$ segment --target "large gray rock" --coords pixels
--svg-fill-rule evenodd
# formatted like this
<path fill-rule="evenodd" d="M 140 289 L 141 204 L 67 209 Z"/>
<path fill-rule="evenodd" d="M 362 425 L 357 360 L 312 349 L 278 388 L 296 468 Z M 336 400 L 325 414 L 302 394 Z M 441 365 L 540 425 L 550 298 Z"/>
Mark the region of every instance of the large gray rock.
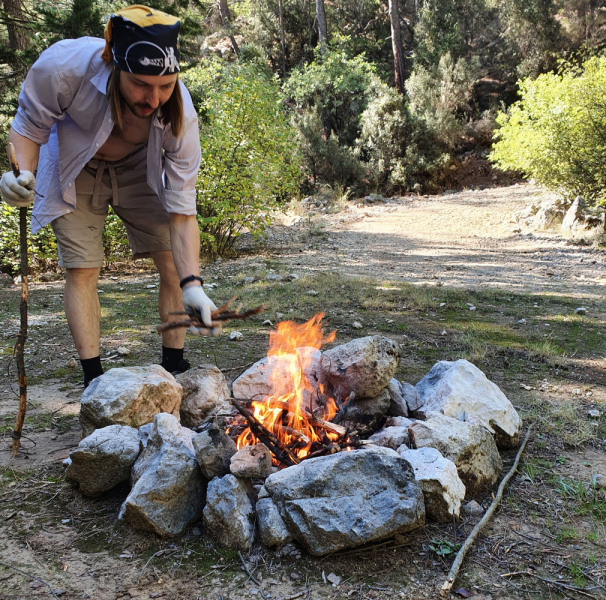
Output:
<path fill-rule="evenodd" d="M 112 425 L 97 430 L 80 442 L 77 448 L 70 453 L 71 462 L 65 473 L 66 479 L 77 482 L 82 494 L 89 497 L 96 497 L 120 483 L 129 479 L 131 469 L 143 447 L 138 430 L 128 426 Z"/>
<path fill-rule="evenodd" d="M 207 503 L 204 509 L 204 523 L 216 542 L 223 547 L 238 550 L 249 550 L 254 542 L 255 532 L 254 522 L 255 512 L 252 500 L 253 494 L 253 489 L 249 480 L 239 479 L 229 473 L 221 478 L 215 478 L 208 484 Z"/>
<path fill-rule="evenodd" d="M 232 457 L 237 451 L 235 442 L 221 429 L 211 426 L 206 430 L 193 436 L 192 441 L 195 452 L 195 456 L 201 471 L 205 478 L 210 480 L 216 477 L 222 476 L 230 472 L 230 461 Z"/>
<path fill-rule="evenodd" d="M 409 446 L 409 438 L 408 427 L 414 422 L 404 417 L 395 417 L 403 424 L 396 426 L 388 426 L 378 431 L 367 439 L 378 446 L 388 447 L 397 450 L 402 446 Z"/>
<path fill-rule="evenodd" d="M 281 546 L 291 540 L 292 538 L 276 506 L 270 498 L 266 497 L 258 500 L 256 504 L 257 520 L 260 535 L 262 543 L 268 547 Z"/>
<path fill-rule="evenodd" d="M 406 402 L 408 408 L 408 412 L 412 413 L 416 411 L 420 408 L 421 404 L 417 392 L 416 388 L 412 384 L 405 382 L 400 382 L 400 389 L 403 397 Z"/>
<path fill-rule="evenodd" d="M 577 196 L 572 204 L 567 211 L 561 225 L 561 231 L 571 233 L 579 223 L 582 223 L 584 218 L 583 213 L 583 197 Z"/>
<path fill-rule="evenodd" d="M 452 522 L 453 517 L 458 518 L 461 506 L 461 502 L 464 498 L 466 490 L 464 485 L 458 475 L 456 466 L 453 462 L 443 457 L 437 449 L 428 447 L 412 450 L 403 445 L 398 451 L 401 456 L 410 463 L 414 470 L 415 477 L 422 489 L 424 496 L 426 513 L 429 517 L 438 522 Z"/>
<path fill-rule="evenodd" d="M 480 493 L 493 486 L 497 480 L 502 469 L 502 461 L 492 435 L 483 425 L 463 422 L 434 412 L 428 414 L 428 421 L 415 421 L 409 428 L 409 433 L 412 444 L 416 449 L 428 447 L 437 449 L 444 457 L 452 461 L 456 465 L 458 474 L 469 494 L 474 495 Z"/>
<path fill-rule="evenodd" d="M 232 388 L 233 398 L 261 400 L 270 395 L 279 396 L 292 392 L 295 383 L 293 373 L 299 374 L 301 370 L 314 392 L 318 389 L 319 384 L 323 382 L 323 376 L 321 368 L 322 353 L 318 349 L 310 347 L 296 348 L 293 354 L 275 355 L 264 358 L 253 365 L 234 381 Z M 303 401 L 306 406 L 311 394 L 311 390 L 305 390 Z"/>
<path fill-rule="evenodd" d="M 425 514 L 422 491 L 415 480 L 412 467 L 392 449 L 374 447 L 311 459 L 273 474 L 266 479 L 263 494 L 271 498 L 292 538 L 304 545 L 310 553 L 317 556 L 379 540 L 423 526 Z"/>
<path fill-rule="evenodd" d="M 230 471 L 235 477 L 245 478 L 264 479 L 272 472 L 272 458 L 268 447 L 261 443 L 251 446 L 244 446 L 235 454 L 231 457 L 230 464 Z"/>
<path fill-rule="evenodd" d="M 83 438 L 87 436 L 95 429 L 115 424 L 137 427 L 151 422 L 158 413 L 172 413 L 178 420 L 182 391 L 182 386 L 176 382 L 174 377 L 158 364 L 144 367 L 135 367 L 113 368 L 91 382 L 82 395 L 80 417 Z"/>
<path fill-rule="evenodd" d="M 350 392 L 354 392 L 356 398 L 374 398 L 386 387 L 393 376 L 399 363 L 401 352 L 399 345 L 393 340 L 379 336 L 370 336 L 359 338 L 325 351 L 322 357 L 322 369 L 330 385 L 329 389 L 338 397 L 347 398 Z"/>
<path fill-rule="evenodd" d="M 437 362 L 430 371 L 416 386 L 419 399 L 423 404 L 417 413 L 422 416 L 432 411 L 438 411 L 449 417 L 464 421 L 474 416 L 487 424 L 495 430 L 495 438 L 499 448 L 512 448 L 518 446 L 521 420 L 516 410 L 497 385 L 488 380 L 482 371 L 469 362 L 461 359 L 454 362 L 444 361 Z"/>
<path fill-rule="evenodd" d="M 200 426 L 206 421 L 211 420 L 229 397 L 229 391 L 226 379 L 222 372 L 215 365 L 201 365 L 176 376 L 176 380 L 183 388 L 180 410 L 181 423 L 189 428 L 194 429 Z"/>
<path fill-rule="evenodd" d="M 385 415 L 389 409 L 390 403 L 390 396 L 388 391 L 385 387 L 375 398 L 355 398 L 346 403 L 343 414 L 339 421 L 340 425 L 348 427 L 352 430 L 357 430 L 361 433 L 369 433 L 376 430 Z"/>
<path fill-rule="evenodd" d="M 151 531 L 161 536 L 170 536 L 179 534 L 184 528 L 201 517 L 205 499 L 206 483 L 197 464 L 192 443 L 193 432 L 181 426 L 173 415 L 161 413 L 154 418 L 153 427 L 144 450 L 135 463 L 131 472 L 132 489 L 122 506 L 119 518 L 126 518 L 135 529 Z"/>
<path fill-rule="evenodd" d="M 388 414 L 395 417 L 408 417 L 408 406 L 402 392 L 402 387 L 400 383 L 397 379 L 393 378 L 388 383 L 387 387 L 390 397 L 390 406 Z"/>

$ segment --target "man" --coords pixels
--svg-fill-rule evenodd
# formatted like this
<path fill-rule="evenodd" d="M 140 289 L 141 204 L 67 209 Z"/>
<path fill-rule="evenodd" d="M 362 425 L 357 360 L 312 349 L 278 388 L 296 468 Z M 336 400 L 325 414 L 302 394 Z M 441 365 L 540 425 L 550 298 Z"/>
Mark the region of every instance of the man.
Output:
<path fill-rule="evenodd" d="M 212 327 L 210 314 L 216 307 L 204 292 L 199 274 L 199 232 L 196 219 L 196 180 L 200 162 L 200 149 L 197 115 L 187 90 L 179 80 L 179 19 L 162 12 L 136 4 L 112 14 L 105 31 L 105 41 L 88 37 L 58 42 L 42 53 L 27 75 L 19 97 L 19 108 L 9 135 L 22 171 L 18 179 L 9 171 L 0 179 L 0 192 L 5 202 L 18 208 L 34 202 L 35 170 L 39 159 L 37 196 L 32 215 L 32 233 L 50 222 L 57 238 L 60 265 L 66 268 L 64 303 L 68 324 L 82 364 L 85 386 L 103 372 L 99 356 L 100 318 L 97 284 L 103 260 L 102 231 L 110 203 L 126 227 L 134 258 L 152 257 L 160 275 L 159 310 L 162 322 L 171 320 L 171 311 L 201 312 L 206 328 L 191 328 L 192 334 L 218 334 L 218 329 Z M 185 329 L 176 329 L 163 333 L 162 366 L 172 372 L 182 372 L 190 366 L 183 356 Z"/>

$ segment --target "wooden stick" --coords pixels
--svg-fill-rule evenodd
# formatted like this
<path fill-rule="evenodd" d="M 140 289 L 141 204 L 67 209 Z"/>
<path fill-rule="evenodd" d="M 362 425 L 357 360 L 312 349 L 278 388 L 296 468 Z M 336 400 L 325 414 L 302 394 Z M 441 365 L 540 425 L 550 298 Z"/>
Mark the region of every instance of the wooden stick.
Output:
<path fill-rule="evenodd" d="M 490 519 L 498 506 L 502 497 L 504 490 L 516 471 L 522 454 L 529 438 L 532 429 L 535 423 L 532 423 L 528 428 L 525 438 L 516 456 L 513 466 L 501 482 L 494 500 L 482 518 L 473 529 L 460 549 L 453 563 L 447 578 L 441 588 L 441 594 L 444 598 L 449 594 L 454 583 L 462 563 L 468 551 L 474 542 L 479 533 Z"/>
<path fill-rule="evenodd" d="M 228 305 L 236 298 L 235 296 L 225 304 L 211 313 L 212 327 L 220 327 L 225 323 L 232 320 L 244 320 L 261 312 L 265 309 L 264 304 L 241 313 L 239 312 L 239 308 L 234 311 L 227 310 Z M 187 328 L 191 326 L 202 328 L 208 328 L 197 314 L 195 317 L 191 318 L 166 322 L 161 324 L 156 327 L 157 333 L 162 333 L 169 330 L 179 328 Z M 173 313 L 176 314 L 188 314 L 186 313 Z"/>
<path fill-rule="evenodd" d="M 49 584 L 44 580 L 9 564 L 4 562 L 0 562 L 0 564 L 17 572 L 23 575 L 25 575 L 43 584 L 47 587 L 54 598 L 59 599 L 55 592 Z"/>
<path fill-rule="evenodd" d="M 280 461 L 288 466 L 299 464 L 300 460 L 283 444 L 259 421 L 255 418 L 253 414 L 249 411 L 236 400 L 232 398 L 231 402 L 245 419 L 248 421 L 251 431 L 269 447 L 272 452 Z"/>
<path fill-rule="evenodd" d="M 11 435 L 12 439 L 12 452 L 15 457 L 21 445 L 21 439 L 27 404 L 27 387 L 24 356 L 24 349 L 27 338 L 28 314 L 28 270 L 27 225 L 27 207 L 20 207 L 19 212 L 20 242 L 20 264 L 21 286 L 20 315 L 20 328 L 14 351 L 17 366 L 20 396 L 18 413 L 14 429 Z M 9 142 L 7 146 L 9 161 L 15 178 L 21 175 L 13 144 Z"/>

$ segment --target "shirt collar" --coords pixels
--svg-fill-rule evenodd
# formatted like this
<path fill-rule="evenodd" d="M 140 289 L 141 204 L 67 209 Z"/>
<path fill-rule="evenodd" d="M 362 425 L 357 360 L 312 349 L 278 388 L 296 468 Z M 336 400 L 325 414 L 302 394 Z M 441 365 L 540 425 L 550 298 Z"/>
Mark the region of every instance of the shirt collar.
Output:
<path fill-rule="evenodd" d="M 109 77 L 112 71 L 112 65 L 105 63 L 100 71 L 91 79 L 91 83 L 103 94 L 105 95 L 107 90 L 107 85 Z"/>

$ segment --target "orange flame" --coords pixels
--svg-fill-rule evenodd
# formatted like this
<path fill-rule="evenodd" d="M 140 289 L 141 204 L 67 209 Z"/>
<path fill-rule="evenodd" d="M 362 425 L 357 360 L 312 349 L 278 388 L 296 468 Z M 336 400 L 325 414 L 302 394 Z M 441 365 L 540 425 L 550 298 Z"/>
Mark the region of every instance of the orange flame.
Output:
<path fill-rule="evenodd" d="M 314 414 L 326 420 L 334 418 L 339 407 L 333 398 L 324 398 L 325 387 L 320 383 L 314 390 L 307 376 L 319 359 L 319 350 L 323 344 L 334 341 L 335 331 L 324 337 L 321 323 L 324 313 L 318 313 L 307 322 L 300 325 L 288 320 L 278 323 L 276 330 L 270 333 L 268 356 L 272 367 L 269 380 L 272 393 L 261 401 L 251 402 L 251 412 L 278 440 L 290 448 L 294 454 L 300 458 L 307 457 L 314 442 L 321 444 L 338 440 L 338 435 L 331 432 L 325 432 L 314 428 L 310 422 L 312 411 L 312 396 L 319 393 L 323 398 L 321 410 L 315 410 Z M 237 439 L 237 448 L 258 443 L 257 439 L 248 427 Z"/>

